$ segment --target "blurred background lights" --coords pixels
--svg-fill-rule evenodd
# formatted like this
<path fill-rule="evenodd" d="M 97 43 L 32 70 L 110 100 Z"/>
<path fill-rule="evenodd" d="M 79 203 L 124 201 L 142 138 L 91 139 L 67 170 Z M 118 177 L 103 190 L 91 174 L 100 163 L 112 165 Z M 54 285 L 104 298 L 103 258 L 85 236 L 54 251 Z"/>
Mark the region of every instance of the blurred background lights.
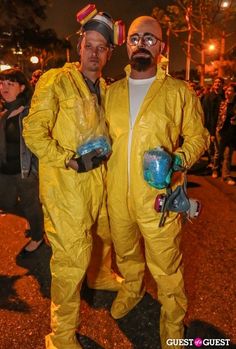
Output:
<path fill-rule="evenodd" d="M 0 64 L 0 71 L 7 70 L 5 69 L 9 69 L 12 67 L 10 65 L 6 64 Z"/>
<path fill-rule="evenodd" d="M 36 56 L 31 56 L 30 59 L 31 63 L 35 64 L 39 63 L 39 58 Z"/>
<path fill-rule="evenodd" d="M 210 44 L 208 48 L 209 51 L 214 51 L 216 48 L 214 44 Z"/>
<path fill-rule="evenodd" d="M 222 9 L 223 8 L 225 8 L 229 7 L 230 3 L 229 5 L 229 1 L 223 1 L 221 4 Z"/>

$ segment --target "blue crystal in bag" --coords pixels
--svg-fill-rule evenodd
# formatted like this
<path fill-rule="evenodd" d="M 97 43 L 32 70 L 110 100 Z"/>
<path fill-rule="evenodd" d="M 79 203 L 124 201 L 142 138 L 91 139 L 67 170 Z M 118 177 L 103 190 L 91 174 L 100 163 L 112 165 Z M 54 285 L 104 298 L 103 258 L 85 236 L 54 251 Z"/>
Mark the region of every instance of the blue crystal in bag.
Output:
<path fill-rule="evenodd" d="M 172 172 L 171 168 L 172 166 L 172 156 L 168 153 L 167 153 L 163 148 L 160 147 L 144 152 L 143 166 L 144 178 L 147 183 L 154 188 L 161 189 L 165 188 L 169 185 Z"/>
<path fill-rule="evenodd" d="M 84 155 L 92 151 L 97 149 L 101 149 L 101 154 L 100 152 L 99 156 L 106 156 L 110 154 L 111 152 L 111 146 L 109 141 L 107 137 L 103 136 L 99 136 L 99 137 L 92 139 L 91 139 L 83 144 L 79 147 L 78 146 L 77 152 L 80 156 L 83 155 Z"/>

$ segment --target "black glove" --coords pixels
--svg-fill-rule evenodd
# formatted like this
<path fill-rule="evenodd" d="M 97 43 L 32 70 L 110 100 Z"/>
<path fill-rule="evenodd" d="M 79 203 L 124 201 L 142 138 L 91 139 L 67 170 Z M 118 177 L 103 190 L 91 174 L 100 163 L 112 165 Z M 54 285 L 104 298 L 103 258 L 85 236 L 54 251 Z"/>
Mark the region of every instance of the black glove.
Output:
<path fill-rule="evenodd" d="M 97 150 L 93 150 L 90 152 L 85 154 L 80 156 L 81 157 L 74 159 L 77 161 L 78 167 L 78 171 L 76 171 L 80 173 L 84 172 L 87 172 L 100 166 L 105 159 L 106 161 L 106 157 L 104 156 L 100 156 L 99 158 L 99 153 L 101 153 Z"/>

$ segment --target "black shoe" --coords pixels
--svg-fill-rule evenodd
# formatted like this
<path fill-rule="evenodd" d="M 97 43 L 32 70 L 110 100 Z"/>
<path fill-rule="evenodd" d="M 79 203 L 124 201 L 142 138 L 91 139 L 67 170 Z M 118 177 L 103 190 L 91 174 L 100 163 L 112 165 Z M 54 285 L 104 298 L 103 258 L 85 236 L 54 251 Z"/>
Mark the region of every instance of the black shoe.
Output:
<path fill-rule="evenodd" d="M 34 252 L 39 250 L 40 248 L 44 243 L 44 239 L 42 239 L 39 245 L 34 250 L 30 251 L 29 251 L 25 248 L 30 244 L 31 240 L 28 242 L 27 243 L 22 249 L 19 254 L 22 258 L 28 257 L 33 255 Z"/>

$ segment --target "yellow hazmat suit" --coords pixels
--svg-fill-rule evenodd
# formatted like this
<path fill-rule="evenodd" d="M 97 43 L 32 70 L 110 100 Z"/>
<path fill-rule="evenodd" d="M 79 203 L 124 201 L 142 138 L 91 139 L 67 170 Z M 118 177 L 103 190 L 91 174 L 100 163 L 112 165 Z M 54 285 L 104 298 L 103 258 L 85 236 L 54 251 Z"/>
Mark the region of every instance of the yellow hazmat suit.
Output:
<path fill-rule="evenodd" d="M 51 70 L 43 75 L 38 84 L 32 102 L 30 112 L 24 123 L 24 136 L 26 143 L 39 159 L 40 196 L 42 201 L 45 219 L 45 230 L 53 251 L 51 262 L 52 283 L 51 292 L 51 323 L 52 333 L 46 337 L 46 349 L 76 349 L 80 348 L 75 336 L 75 332 L 78 327 L 78 315 L 80 303 L 80 288 L 90 260 L 92 245 L 91 228 L 96 220 L 104 199 L 104 168 L 100 167 L 86 173 L 77 173 L 72 169 L 66 167 L 67 161 L 75 155 L 77 147 L 92 137 L 106 134 L 106 130 L 102 108 L 98 105 L 96 97 L 91 94 L 82 76 L 78 70 L 77 63 L 66 64 L 63 68 Z M 106 226 L 103 230 L 102 223 L 106 221 L 103 209 L 99 223 L 101 232 L 106 230 Z M 100 83 L 102 97 L 104 100 L 105 84 L 101 78 Z M 104 237 L 105 243 L 112 244 L 108 235 Z"/>
<path fill-rule="evenodd" d="M 161 304 L 160 334 L 163 349 L 170 348 L 166 343 L 167 338 L 183 338 L 183 320 L 187 307 L 181 263 L 182 256 L 179 248 L 181 227 L 180 216 L 172 211 L 167 218 L 164 227 L 158 228 L 161 213 L 155 212 L 154 203 L 157 194 L 165 193 L 165 190 L 158 190 L 149 186 L 143 177 L 143 156 L 145 151 L 162 146 L 171 153 L 177 154 L 181 157 L 183 166 L 189 167 L 197 160 L 207 147 L 208 139 L 208 132 L 203 128 L 201 106 L 195 94 L 191 92 L 183 81 L 177 80 L 167 75 L 160 65 L 157 70 L 156 78 L 152 84 L 142 104 L 132 130 L 130 126 L 128 79 L 130 68 L 127 68 L 127 77 L 111 85 L 106 95 L 106 102 L 105 106 L 110 135 L 112 139 L 112 154 L 108 162 L 108 210 L 110 221 L 112 238 L 117 256 L 117 263 L 122 275 L 125 279 L 112 306 L 111 313 L 114 318 L 119 318 L 125 315 L 132 306 L 138 303 L 145 291 L 143 280 L 145 266 L 140 246 L 140 232 L 144 239 L 145 245 L 145 253 L 147 264 L 158 286 L 158 298 Z M 132 135 L 130 155 L 130 163 L 128 167 L 128 143 L 130 131 Z M 184 142 L 180 148 L 179 144 L 180 135 L 184 138 Z"/>

